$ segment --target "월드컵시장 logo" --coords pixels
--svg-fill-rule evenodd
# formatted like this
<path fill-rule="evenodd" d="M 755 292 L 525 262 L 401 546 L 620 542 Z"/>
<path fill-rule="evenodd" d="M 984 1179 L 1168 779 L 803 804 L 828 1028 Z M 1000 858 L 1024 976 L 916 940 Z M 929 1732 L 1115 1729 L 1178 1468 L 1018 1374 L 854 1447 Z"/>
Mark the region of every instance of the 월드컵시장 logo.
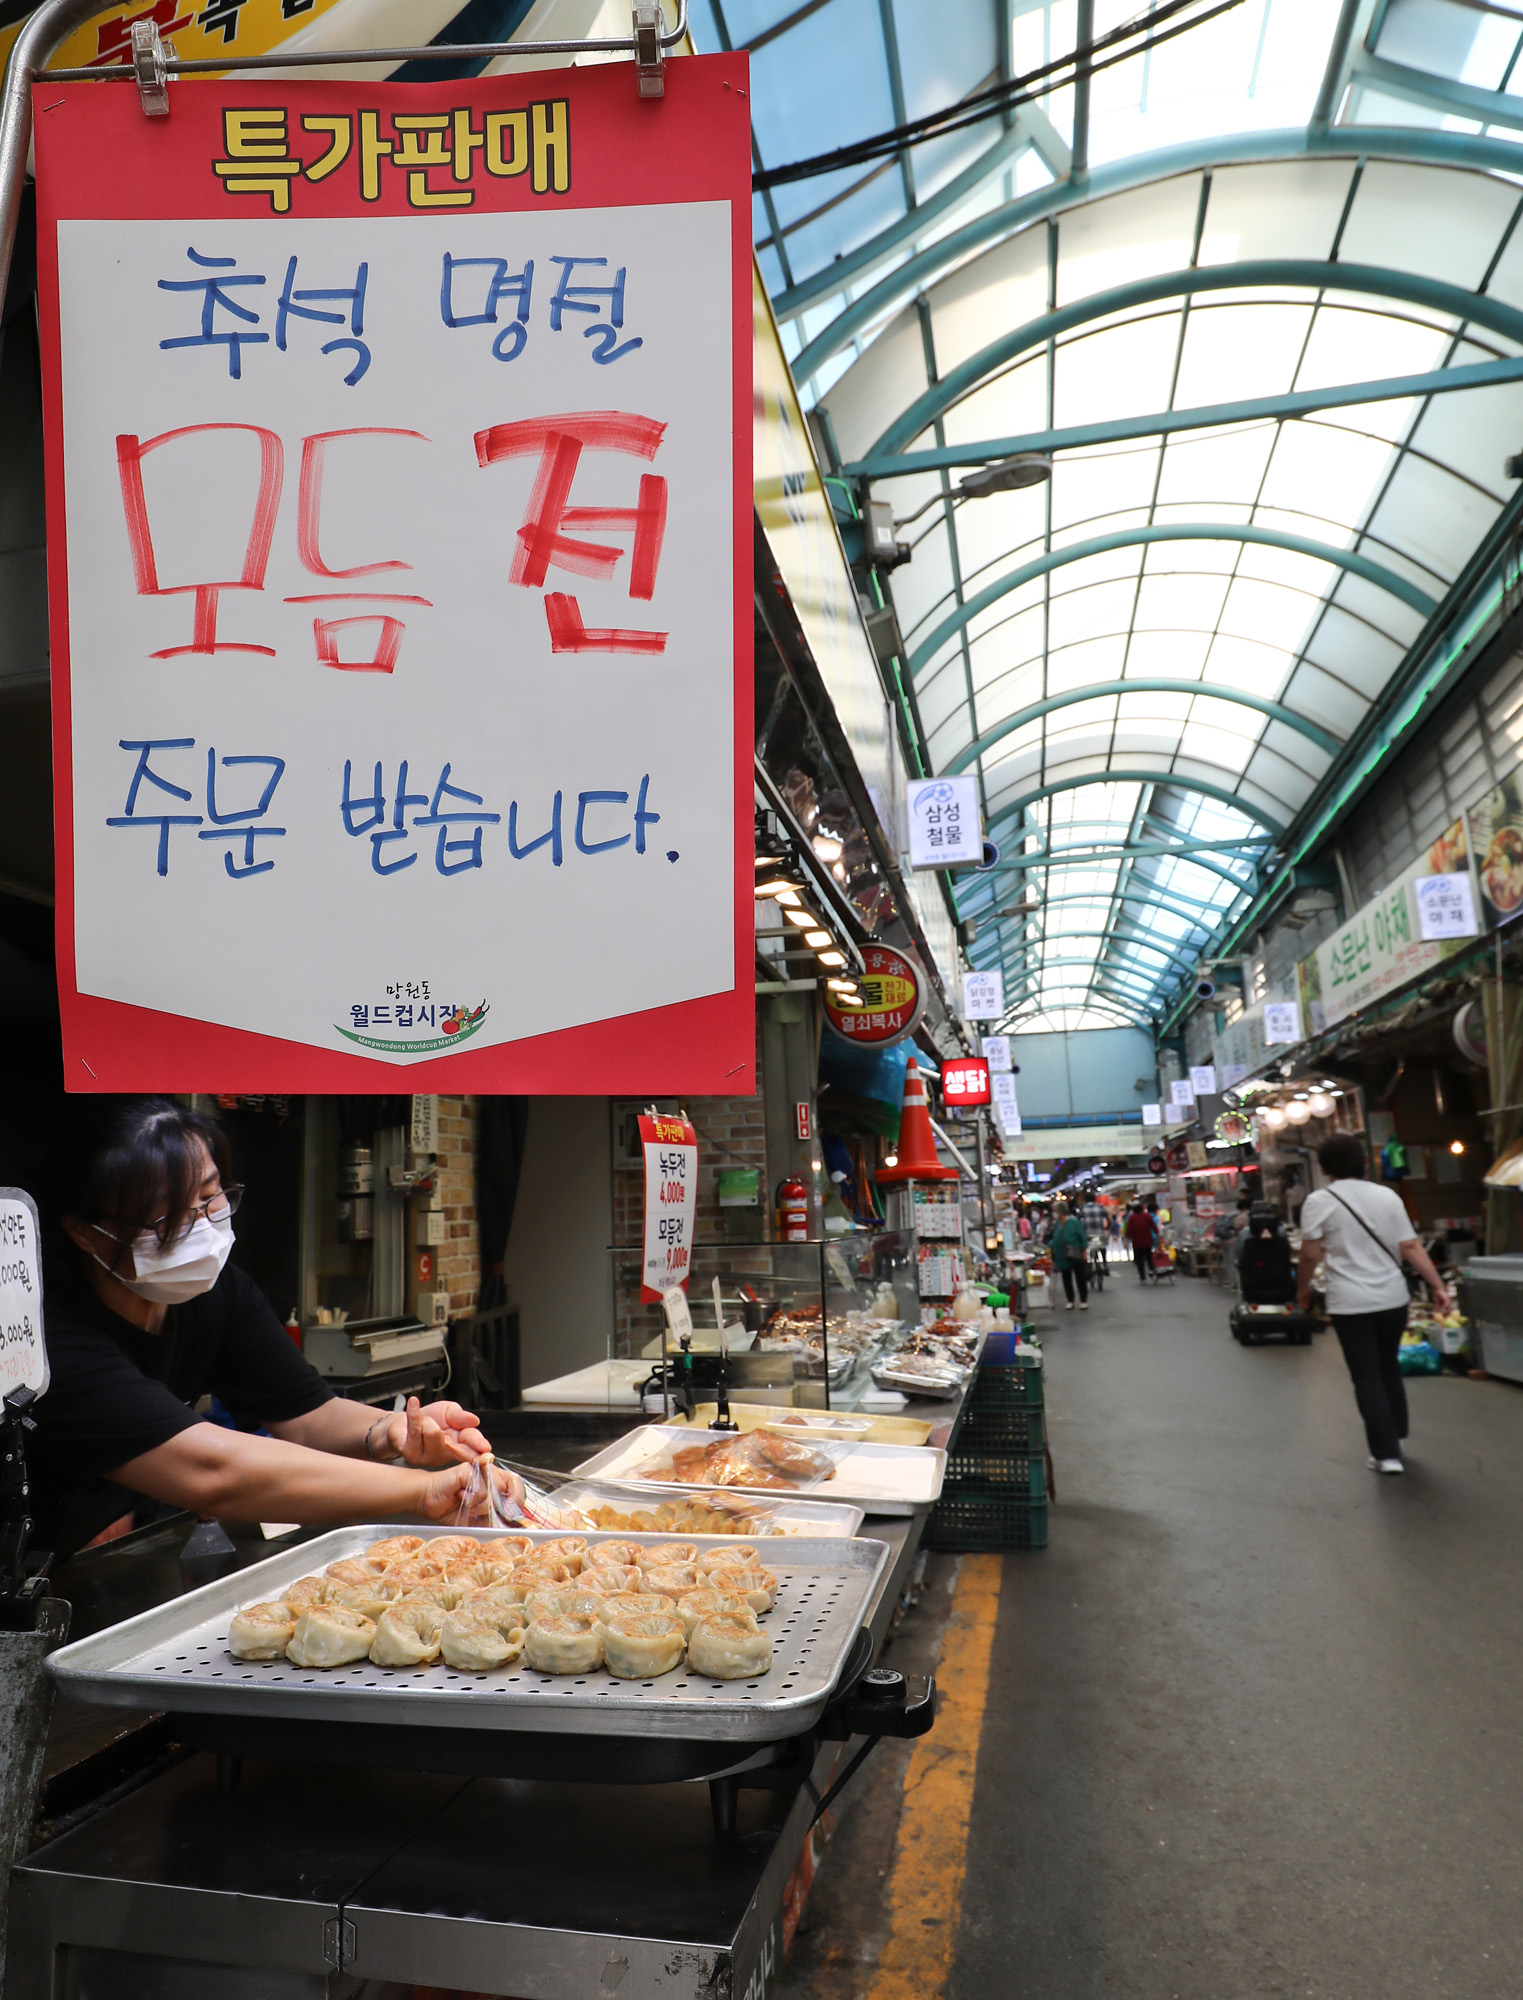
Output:
<path fill-rule="evenodd" d="M 342 1036 L 365 1047 L 396 1054 L 423 1054 L 453 1051 L 479 1031 L 489 1010 L 485 1001 L 474 1007 L 437 1005 L 425 997 L 419 1000 L 390 1000 L 379 1004 L 357 1003 L 350 1007 L 352 1025 L 333 1024 Z M 421 991 L 427 996 L 426 982 Z"/>

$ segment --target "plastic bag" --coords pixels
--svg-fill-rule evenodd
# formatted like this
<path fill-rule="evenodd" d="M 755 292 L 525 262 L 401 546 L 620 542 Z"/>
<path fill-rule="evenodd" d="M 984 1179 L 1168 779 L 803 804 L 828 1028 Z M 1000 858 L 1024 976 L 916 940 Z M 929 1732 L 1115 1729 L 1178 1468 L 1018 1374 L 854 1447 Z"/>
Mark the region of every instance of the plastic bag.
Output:
<path fill-rule="evenodd" d="M 1398 1367 L 1403 1374 L 1441 1374 L 1443 1369 L 1442 1355 L 1428 1341 L 1404 1342 L 1398 1350 Z"/>
<path fill-rule="evenodd" d="M 575 1508 L 556 1502 L 541 1489 L 523 1480 L 523 1501 L 517 1500 L 510 1491 L 510 1475 L 489 1456 L 474 1463 L 471 1480 L 463 1491 L 453 1525 L 460 1527 L 511 1527 L 526 1526 L 568 1530 L 584 1529 L 592 1525 L 589 1519 Z"/>

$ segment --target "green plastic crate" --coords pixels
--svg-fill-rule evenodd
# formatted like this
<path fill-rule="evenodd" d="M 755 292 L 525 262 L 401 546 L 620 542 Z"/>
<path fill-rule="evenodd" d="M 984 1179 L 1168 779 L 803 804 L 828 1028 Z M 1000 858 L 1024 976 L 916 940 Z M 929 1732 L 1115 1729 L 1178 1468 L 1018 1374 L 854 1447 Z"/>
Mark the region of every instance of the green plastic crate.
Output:
<path fill-rule="evenodd" d="M 969 1407 L 956 1437 L 954 1449 L 959 1452 L 991 1453 L 1008 1456 L 1040 1455 L 1046 1443 L 1045 1413 L 1042 1408 L 987 1409 L 975 1401 Z"/>
<path fill-rule="evenodd" d="M 1045 1499 L 1022 1501 L 992 1498 L 955 1488 L 946 1489 L 929 1517 L 922 1544 L 929 1549 L 958 1553 L 1022 1551 L 1044 1549 L 1048 1542 L 1048 1505 Z"/>
<path fill-rule="evenodd" d="M 1040 1365 L 1017 1363 L 1010 1366 L 981 1366 L 977 1371 L 970 1402 L 970 1413 L 979 1411 L 1042 1408 L 1045 1402 L 1043 1370 Z"/>
<path fill-rule="evenodd" d="M 965 1490 L 992 1498 L 1046 1500 L 1047 1492 L 1044 1460 L 1042 1456 L 1019 1456 L 1006 1453 L 968 1450 L 960 1438 L 948 1457 L 944 1489 Z"/>

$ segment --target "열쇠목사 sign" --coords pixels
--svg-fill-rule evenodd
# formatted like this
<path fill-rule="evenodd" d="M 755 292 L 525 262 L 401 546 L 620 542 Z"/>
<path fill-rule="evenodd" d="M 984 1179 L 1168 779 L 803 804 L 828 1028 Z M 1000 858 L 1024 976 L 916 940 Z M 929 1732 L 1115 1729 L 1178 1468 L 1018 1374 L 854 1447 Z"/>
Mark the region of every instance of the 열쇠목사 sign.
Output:
<path fill-rule="evenodd" d="M 50 82 L 36 125 L 57 812 L 58 968 L 69 1088 L 388 1091 L 396 1088 L 574 1092 L 749 1089 L 752 1071 L 750 161 L 744 57 L 672 59 L 663 99 L 641 100 L 627 63 L 422 83 L 179 80 L 166 118 L 146 119 L 131 87 Z"/>

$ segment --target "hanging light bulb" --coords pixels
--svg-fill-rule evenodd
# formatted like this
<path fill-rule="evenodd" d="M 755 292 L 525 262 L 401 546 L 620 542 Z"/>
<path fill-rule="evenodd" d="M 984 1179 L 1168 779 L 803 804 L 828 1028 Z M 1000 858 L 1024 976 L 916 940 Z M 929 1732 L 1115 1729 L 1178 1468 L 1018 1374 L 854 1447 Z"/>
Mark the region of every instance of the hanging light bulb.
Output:
<path fill-rule="evenodd" d="M 1272 1130 L 1276 1130 L 1283 1126 L 1286 1121 L 1284 1112 L 1275 1106 L 1268 1106 L 1259 1110 L 1257 1114 L 1259 1121 Z"/>
<path fill-rule="evenodd" d="M 1334 1099 L 1321 1089 L 1311 1092 L 1307 1101 L 1313 1117 L 1324 1118 L 1331 1116 L 1335 1109 Z"/>
<path fill-rule="evenodd" d="M 1307 1124 L 1313 1115 L 1310 1103 L 1307 1099 L 1295 1098 L 1284 1106 L 1284 1116 L 1292 1125 L 1301 1126 Z"/>

